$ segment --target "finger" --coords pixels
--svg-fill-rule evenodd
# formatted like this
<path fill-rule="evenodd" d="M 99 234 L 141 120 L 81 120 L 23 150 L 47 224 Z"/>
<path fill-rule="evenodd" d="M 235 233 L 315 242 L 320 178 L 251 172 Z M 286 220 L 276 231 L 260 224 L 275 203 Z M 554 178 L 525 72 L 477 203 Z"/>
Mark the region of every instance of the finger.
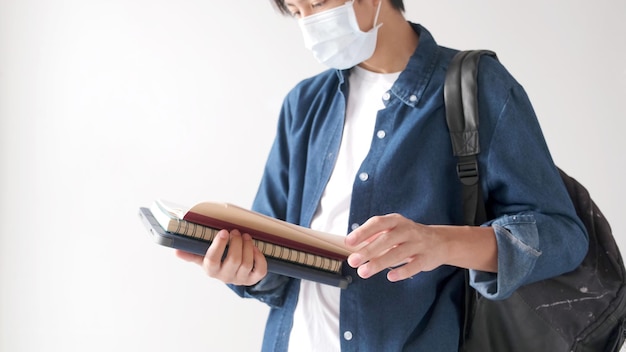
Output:
<path fill-rule="evenodd" d="M 249 286 L 257 283 L 267 275 L 267 263 L 265 258 L 261 251 L 256 247 L 252 238 L 249 234 L 243 234 L 241 237 L 241 260 L 235 276 L 231 282 L 232 283 L 238 285 L 244 285 Z"/>
<path fill-rule="evenodd" d="M 372 217 L 363 224 L 346 236 L 345 243 L 348 247 L 357 247 L 364 243 L 371 242 L 377 238 L 382 233 L 388 231 L 395 226 L 396 221 L 394 216 L 391 214 L 389 215 Z"/>
<path fill-rule="evenodd" d="M 253 264 L 252 268 L 239 278 L 236 284 L 249 286 L 257 283 L 263 279 L 267 274 L 267 262 L 264 256 L 260 250 L 256 246 L 252 246 L 252 250 L 250 254 Z"/>
<path fill-rule="evenodd" d="M 408 246 L 398 246 L 388 250 L 380 256 L 372 259 L 358 266 L 357 272 L 361 278 L 368 278 L 386 269 L 396 267 L 410 261 L 410 258 L 407 258 L 406 250 L 403 248 Z"/>
<path fill-rule="evenodd" d="M 202 266 L 209 276 L 213 277 L 217 277 L 222 266 L 222 259 L 227 246 L 230 240 L 230 235 L 227 230 L 220 230 L 213 240 L 206 253 L 203 259 Z"/>
<path fill-rule="evenodd" d="M 395 282 L 411 278 L 416 275 L 425 270 L 420 260 L 416 259 L 412 259 L 407 263 L 398 267 L 394 268 L 387 273 L 387 279 L 392 282 Z"/>
<path fill-rule="evenodd" d="M 246 233 L 241 236 L 242 242 L 242 247 L 240 260 L 240 264 L 237 270 L 237 277 L 244 279 L 250 275 L 253 270 L 255 264 L 254 259 L 254 250 L 253 250 L 255 246 L 250 235 Z"/>
<path fill-rule="evenodd" d="M 255 283 L 259 281 L 267 275 L 267 271 L 268 267 L 267 265 L 267 261 L 263 253 L 255 246 L 253 249 L 254 260 L 253 281 Z"/>
<path fill-rule="evenodd" d="M 391 232 L 383 232 L 378 234 L 374 240 L 362 247 L 357 251 L 351 254 L 348 258 L 348 264 L 351 266 L 356 268 L 373 259 L 384 256 L 387 252 L 401 244 L 399 241 L 401 241 L 400 237 Z"/>
<path fill-rule="evenodd" d="M 238 270 L 241 264 L 242 258 L 242 249 L 243 243 L 241 234 L 238 230 L 234 230 L 230 232 L 230 237 L 228 243 L 228 250 L 224 258 L 223 252 L 219 255 L 221 255 L 220 259 L 222 258 L 219 278 L 223 280 L 233 280 L 236 276 Z"/>

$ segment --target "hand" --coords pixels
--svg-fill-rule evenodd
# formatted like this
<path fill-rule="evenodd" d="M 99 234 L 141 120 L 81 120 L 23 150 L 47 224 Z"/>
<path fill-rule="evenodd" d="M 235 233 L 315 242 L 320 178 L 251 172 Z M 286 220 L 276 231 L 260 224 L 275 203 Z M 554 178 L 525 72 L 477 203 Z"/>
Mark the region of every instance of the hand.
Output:
<path fill-rule="evenodd" d="M 254 244 L 250 235 L 246 233 L 242 235 L 238 230 L 231 231 L 221 230 L 217 235 L 208 249 L 205 256 L 201 256 L 178 250 L 176 251 L 176 255 L 180 258 L 187 261 L 193 262 L 201 266 L 208 276 L 212 277 L 229 284 L 250 286 L 257 283 L 267 275 L 267 262 L 264 256 L 261 252 Z M 228 249 L 224 258 L 224 253 L 228 245 Z"/>
<path fill-rule="evenodd" d="M 445 263 L 447 247 L 443 236 L 437 236 L 435 228 L 417 223 L 398 214 L 391 214 L 382 216 L 376 216 L 371 218 L 347 236 L 345 242 L 348 247 L 357 250 L 348 257 L 348 264 L 357 269 L 357 273 L 363 278 L 368 278 L 388 268 L 392 268 L 387 275 L 389 281 L 400 281 L 411 277 L 422 271 L 430 271 Z"/>

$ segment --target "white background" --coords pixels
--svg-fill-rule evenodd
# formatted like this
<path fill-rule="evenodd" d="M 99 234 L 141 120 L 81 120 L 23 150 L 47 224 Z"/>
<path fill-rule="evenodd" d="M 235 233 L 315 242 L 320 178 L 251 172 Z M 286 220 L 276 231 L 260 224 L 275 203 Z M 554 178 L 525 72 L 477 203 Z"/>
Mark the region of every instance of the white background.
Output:
<path fill-rule="evenodd" d="M 268 1 L 145 0 L 0 0 L 0 351 L 258 351 L 267 309 L 258 302 L 238 298 L 226 287 L 205 277 L 199 268 L 176 259 L 171 250 L 151 243 L 136 214 L 138 208 L 159 197 L 185 204 L 210 199 L 250 206 L 273 135 L 282 98 L 296 82 L 323 69 L 303 47 L 297 23 L 276 13 Z M 425 25 L 442 45 L 464 49 L 491 48 L 525 87 L 532 99 L 556 163 L 585 184 L 611 223 L 621 248 L 626 248 L 626 226 L 621 221 L 625 189 L 623 181 L 626 85 L 626 0 L 432 1 L 406 0 L 407 18 Z"/>

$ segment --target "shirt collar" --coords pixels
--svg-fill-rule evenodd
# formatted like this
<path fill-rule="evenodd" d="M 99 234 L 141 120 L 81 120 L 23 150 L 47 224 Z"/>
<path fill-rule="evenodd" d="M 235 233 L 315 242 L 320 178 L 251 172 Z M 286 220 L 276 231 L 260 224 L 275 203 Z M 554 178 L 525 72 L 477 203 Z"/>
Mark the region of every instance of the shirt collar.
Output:
<path fill-rule="evenodd" d="M 440 51 L 438 45 L 428 30 L 419 24 L 410 23 L 412 27 L 419 37 L 419 44 L 415 51 L 412 55 L 406 67 L 402 72 L 392 87 L 390 92 L 397 97 L 404 103 L 415 108 L 422 98 L 426 89 L 427 85 L 431 78 L 437 64 Z M 336 70 L 339 80 L 340 86 L 344 83 L 349 75 L 350 69 Z"/>
<path fill-rule="evenodd" d="M 411 23 L 413 28 L 419 36 L 419 44 L 409 61 L 407 65 L 390 91 L 406 104 L 416 108 L 423 96 L 429 81 L 430 81 L 437 64 L 440 53 L 439 47 L 430 33 L 430 32 L 420 25 Z"/>

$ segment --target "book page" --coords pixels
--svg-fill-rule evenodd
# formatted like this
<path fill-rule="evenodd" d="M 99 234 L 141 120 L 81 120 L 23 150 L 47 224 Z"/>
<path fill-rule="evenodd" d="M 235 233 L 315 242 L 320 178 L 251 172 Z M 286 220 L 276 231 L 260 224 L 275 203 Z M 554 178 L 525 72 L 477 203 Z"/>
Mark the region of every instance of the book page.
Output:
<path fill-rule="evenodd" d="M 169 215 L 170 217 L 182 220 L 185 215 L 189 209 L 189 207 L 185 207 L 181 205 L 163 199 L 159 199 L 154 202 L 154 206 L 156 206 L 163 212 Z"/>

